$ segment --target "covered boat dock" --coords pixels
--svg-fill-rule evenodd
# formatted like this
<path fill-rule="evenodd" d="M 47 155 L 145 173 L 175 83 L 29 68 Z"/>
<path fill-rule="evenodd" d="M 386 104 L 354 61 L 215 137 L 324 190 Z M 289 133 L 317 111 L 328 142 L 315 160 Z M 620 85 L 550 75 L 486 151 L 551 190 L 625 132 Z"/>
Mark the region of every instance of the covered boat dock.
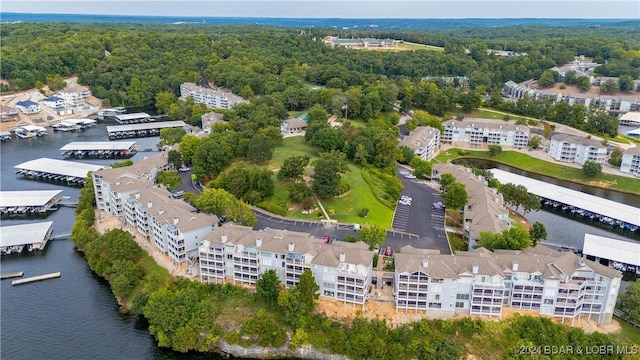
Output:
<path fill-rule="evenodd" d="M 544 205 L 560 208 L 565 211 L 570 211 L 574 214 L 594 220 L 606 225 L 619 227 L 632 232 L 640 229 L 640 208 L 635 207 L 563 187 L 537 180 L 498 169 L 490 169 L 496 179 L 502 184 L 509 183 L 525 186 L 529 192 L 539 197 Z"/>
<path fill-rule="evenodd" d="M 138 113 L 124 114 L 116 114 L 114 117 L 117 122 L 124 125 L 127 124 L 143 123 L 147 122 L 152 121 L 152 117 L 149 114 L 142 112 Z"/>
<path fill-rule="evenodd" d="M 590 234 L 585 234 L 583 245 L 583 254 L 594 261 L 605 262 L 602 260 L 609 260 L 607 265 L 620 271 L 637 272 L 640 274 L 640 243 L 632 241 L 621 240 Z"/>
<path fill-rule="evenodd" d="M 26 247 L 28 251 L 39 250 L 43 250 L 50 239 L 53 232 L 52 221 L 47 222 L 33 223 L 26 224 L 0 227 L 0 254 L 5 255 L 22 252 Z"/>
<path fill-rule="evenodd" d="M 135 141 L 122 141 L 118 142 L 72 142 L 60 148 L 61 154 L 62 156 L 82 158 L 84 157 L 99 158 L 127 158 L 136 154 L 138 147 Z"/>
<path fill-rule="evenodd" d="M 107 126 L 108 135 L 111 140 L 116 139 L 158 136 L 161 129 L 165 128 L 180 127 L 184 127 L 186 124 L 182 121 L 168 121 L 166 122 L 154 122 L 139 124 L 109 126 Z"/>
<path fill-rule="evenodd" d="M 83 186 L 87 173 L 103 169 L 105 166 L 84 163 L 44 158 L 28 161 L 15 166 L 17 174 L 24 176 L 31 179 L 43 181 L 57 182 L 61 182 L 67 185 L 76 186 Z"/>
<path fill-rule="evenodd" d="M 16 216 L 32 214 L 45 214 L 49 211 L 57 210 L 55 205 L 62 200 L 61 190 L 41 190 L 37 191 L 0 191 L 0 213 L 4 216 Z"/>

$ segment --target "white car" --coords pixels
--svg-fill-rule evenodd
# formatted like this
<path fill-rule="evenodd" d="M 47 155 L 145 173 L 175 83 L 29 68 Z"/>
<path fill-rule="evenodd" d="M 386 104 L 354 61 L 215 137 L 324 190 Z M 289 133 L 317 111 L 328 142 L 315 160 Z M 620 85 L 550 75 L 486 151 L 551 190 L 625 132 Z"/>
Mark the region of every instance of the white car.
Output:
<path fill-rule="evenodd" d="M 412 174 L 409 174 L 405 176 L 405 178 L 410 179 L 416 179 L 416 176 Z"/>
<path fill-rule="evenodd" d="M 403 205 L 411 205 L 411 201 L 405 200 L 400 200 L 399 203 Z"/>

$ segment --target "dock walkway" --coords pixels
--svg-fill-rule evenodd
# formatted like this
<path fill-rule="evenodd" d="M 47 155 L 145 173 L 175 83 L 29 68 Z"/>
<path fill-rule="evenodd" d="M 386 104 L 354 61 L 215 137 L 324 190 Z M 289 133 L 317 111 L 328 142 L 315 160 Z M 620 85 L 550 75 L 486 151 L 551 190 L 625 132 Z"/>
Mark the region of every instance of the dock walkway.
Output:
<path fill-rule="evenodd" d="M 46 274 L 17 280 L 13 280 L 12 282 L 12 286 L 15 285 L 23 284 L 28 283 L 55 278 L 59 278 L 62 274 L 60 272 L 56 272 L 54 273 Z"/>

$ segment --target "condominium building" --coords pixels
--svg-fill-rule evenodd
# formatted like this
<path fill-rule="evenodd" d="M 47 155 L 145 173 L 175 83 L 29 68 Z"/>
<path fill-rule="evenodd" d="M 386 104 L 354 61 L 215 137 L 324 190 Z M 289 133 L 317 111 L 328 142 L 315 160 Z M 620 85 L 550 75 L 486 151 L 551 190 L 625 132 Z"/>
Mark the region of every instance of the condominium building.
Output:
<path fill-rule="evenodd" d="M 25 100 L 27 101 L 18 101 L 16 104 L 16 108 L 22 112 L 23 114 L 28 115 L 29 115 L 41 112 L 40 106 L 39 104 L 35 102 L 30 100 Z"/>
<path fill-rule="evenodd" d="M 100 170 L 92 173 L 93 182 L 97 208 L 101 211 L 110 212 L 122 219 L 124 212 L 124 201 L 129 195 L 137 190 L 153 185 L 155 181 L 157 173 L 168 165 L 167 154 L 161 153 L 156 155 L 150 156 L 136 162 L 131 166 Z"/>
<path fill-rule="evenodd" d="M 448 173 L 454 176 L 456 181 L 464 185 L 468 196 L 468 201 L 463 210 L 463 236 L 468 239 L 469 249 L 473 248 L 482 231 L 491 232 L 501 232 L 510 228 L 510 220 L 508 214 L 508 209 L 505 207 L 503 197 L 496 189 L 486 186 L 485 180 L 482 176 L 473 174 L 470 169 L 463 166 L 449 163 L 442 164 L 434 164 L 432 170 L 432 180 L 439 180 L 443 174 Z"/>
<path fill-rule="evenodd" d="M 231 92 L 219 89 L 207 88 L 199 86 L 193 83 L 184 83 L 180 85 L 181 97 L 185 99 L 190 96 L 192 97 L 195 103 L 201 103 L 213 108 L 229 109 L 238 103 L 248 103 L 248 101 L 241 97 L 236 95 Z"/>
<path fill-rule="evenodd" d="M 305 233 L 278 230 L 258 231 L 247 227 L 230 224 L 225 225 L 211 232 L 199 248 L 200 268 L 201 281 L 206 283 L 231 281 L 234 283 L 254 285 L 260 274 L 273 269 L 285 287 L 296 286 L 305 270 L 311 270 L 319 287 L 319 295 L 324 297 L 362 305 L 364 307 L 372 277 L 373 252 L 368 250 L 368 245 L 362 242 L 355 243 L 337 242 L 328 244 Z"/>
<path fill-rule="evenodd" d="M 572 163 L 577 163 L 582 165 L 587 161 L 594 161 L 602 165 L 606 164 L 607 148 L 599 141 L 583 137 L 563 134 L 557 134 L 552 137 L 548 151 L 548 154 L 557 161 Z"/>
<path fill-rule="evenodd" d="M 473 119 L 455 120 L 451 120 L 443 123 L 445 129 L 440 141 L 458 147 L 481 149 L 486 148 L 490 145 L 498 145 L 502 147 L 513 148 L 527 148 L 529 140 L 529 127 L 517 125 L 512 121 L 499 121 L 483 119 Z"/>
<path fill-rule="evenodd" d="M 415 151 L 413 152 L 423 160 L 428 160 L 437 155 L 437 152 L 440 147 L 440 130 L 427 126 L 420 126 L 412 131 L 399 142 L 399 146 L 406 146 Z"/>
<path fill-rule="evenodd" d="M 59 97 L 53 96 L 43 99 L 44 106 L 45 105 L 54 109 L 58 109 L 64 107 L 65 105 L 65 100 Z"/>
<path fill-rule="evenodd" d="M 90 90 L 84 87 L 77 85 L 71 86 L 63 90 L 59 91 L 56 95 L 58 97 L 64 99 L 66 106 L 75 107 L 85 105 L 86 101 L 91 95 Z"/>
<path fill-rule="evenodd" d="M 621 281 L 621 275 L 618 271 L 578 256 L 571 252 L 559 252 L 541 245 L 523 250 L 498 250 L 494 252 L 481 248 L 466 252 L 458 252 L 454 255 L 438 255 L 407 247 L 400 249 L 395 256 L 396 264 L 394 290 L 396 311 L 420 311 L 437 316 L 452 316 L 456 314 L 480 315 L 501 317 L 503 305 L 515 309 L 532 310 L 544 315 L 566 319 L 586 318 L 603 325 L 610 324 Z"/>
<path fill-rule="evenodd" d="M 640 147 L 634 147 L 628 149 L 624 151 L 622 159 L 620 171 L 633 174 L 640 177 Z"/>
<path fill-rule="evenodd" d="M 172 197 L 170 192 L 163 188 L 157 187 L 146 187 L 131 194 L 124 202 L 124 214 L 123 225 L 139 233 L 150 240 L 158 249 L 169 256 L 176 265 L 191 262 L 198 257 L 198 250 L 203 240 L 219 225 L 217 216 L 198 211 L 184 201 Z"/>

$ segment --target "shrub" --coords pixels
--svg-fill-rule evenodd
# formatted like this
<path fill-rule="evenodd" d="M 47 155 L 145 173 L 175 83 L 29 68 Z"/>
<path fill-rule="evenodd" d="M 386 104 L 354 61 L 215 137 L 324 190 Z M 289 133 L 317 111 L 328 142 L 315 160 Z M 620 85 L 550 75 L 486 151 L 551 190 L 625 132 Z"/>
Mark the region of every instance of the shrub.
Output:
<path fill-rule="evenodd" d="M 287 205 L 285 201 L 280 201 L 273 198 L 269 198 L 257 204 L 257 206 L 263 209 L 278 215 L 287 216 Z"/>
<path fill-rule="evenodd" d="M 358 215 L 359 217 L 366 218 L 369 214 L 369 210 L 368 208 L 365 208 L 361 209 L 361 210 Z"/>
<path fill-rule="evenodd" d="M 343 241 L 351 243 L 353 243 L 357 242 L 357 239 L 352 235 L 347 235 L 343 240 Z"/>

